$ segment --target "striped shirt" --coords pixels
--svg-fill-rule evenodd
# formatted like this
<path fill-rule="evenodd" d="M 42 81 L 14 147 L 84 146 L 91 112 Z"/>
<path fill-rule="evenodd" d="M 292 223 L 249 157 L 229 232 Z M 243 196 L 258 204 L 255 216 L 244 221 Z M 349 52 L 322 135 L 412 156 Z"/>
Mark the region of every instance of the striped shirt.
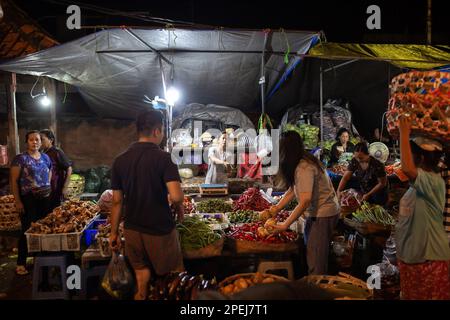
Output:
<path fill-rule="evenodd" d="M 446 198 L 444 210 L 444 223 L 445 229 L 450 238 L 450 169 L 446 168 L 441 171 L 441 174 L 445 182 L 446 188 Z"/>

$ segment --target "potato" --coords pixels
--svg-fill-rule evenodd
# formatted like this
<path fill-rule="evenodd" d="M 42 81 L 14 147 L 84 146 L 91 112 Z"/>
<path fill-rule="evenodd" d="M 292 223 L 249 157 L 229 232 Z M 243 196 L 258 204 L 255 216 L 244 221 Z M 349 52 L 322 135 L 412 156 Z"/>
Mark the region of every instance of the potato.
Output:
<path fill-rule="evenodd" d="M 235 288 L 236 287 L 232 284 L 231 284 L 229 285 L 228 285 L 222 288 L 222 293 L 226 295 L 232 294 Z"/>
<path fill-rule="evenodd" d="M 277 224 L 277 223 L 276 219 L 272 218 L 271 218 L 267 220 L 264 225 L 265 228 L 269 229 L 273 226 Z"/>
<path fill-rule="evenodd" d="M 264 279 L 264 277 L 262 273 L 256 272 L 254 278 L 254 283 L 261 283 Z"/>
<path fill-rule="evenodd" d="M 274 278 L 270 277 L 265 278 L 262 282 L 263 283 L 271 283 L 275 282 Z"/>

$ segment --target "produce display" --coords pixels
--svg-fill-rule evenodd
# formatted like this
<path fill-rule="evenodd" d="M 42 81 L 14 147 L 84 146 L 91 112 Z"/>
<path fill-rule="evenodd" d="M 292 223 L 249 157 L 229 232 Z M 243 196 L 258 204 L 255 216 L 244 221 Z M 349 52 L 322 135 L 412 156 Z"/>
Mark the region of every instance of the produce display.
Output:
<path fill-rule="evenodd" d="M 198 212 L 203 213 L 222 213 L 229 212 L 233 210 L 232 205 L 228 202 L 224 200 L 220 199 L 208 199 L 210 200 L 205 200 L 197 203 L 196 205 L 197 209 Z"/>
<path fill-rule="evenodd" d="M 229 213 L 228 216 L 228 220 L 232 223 L 245 223 L 254 222 L 259 220 L 259 217 L 258 212 L 251 210 L 237 210 L 237 211 Z"/>
<path fill-rule="evenodd" d="M 195 212 L 195 205 L 191 197 L 185 196 L 183 202 L 184 214 L 189 214 Z"/>
<path fill-rule="evenodd" d="M 198 292 L 206 290 L 217 290 L 217 282 L 215 278 L 208 280 L 204 279 L 203 275 L 192 276 L 185 271 L 180 273 L 176 272 L 173 272 L 163 277 L 160 277 L 150 285 L 149 296 L 149 300 L 196 300 Z"/>
<path fill-rule="evenodd" d="M 287 281 L 287 279 L 282 278 L 278 276 L 256 272 L 257 273 L 251 274 L 246 274 L 238 275 L 231 277 L 229 281 L 225 281 L 220 284 L 219 291 L 223 294 L 227 296 L 235 294 L 252 286 L 259 284 L 266 284 L 275 282 L 280 281 Z"/>
<path fill-rule="evenodd" d="M 33 234 L 54 234 L 76 232 L 81 232 L 85 227 L 98 213 L 101 209 L 97 205 L 89 201 L 71 200 L 66 202 L 65 202 L 60 206 L 56 208 L 49 214 L 45 218 L 41 219 L 34 223 L 32 223 L 28 233 Z"/>
<path fill-rule="evenodd" d="M 319 133 L 320 129 L 318 127 L 306 124 L 301 124 L 298 126 L 296 126 L 292 124 L 287 124 L 283 127 L 283 131 L 294 131 L 298 133 L 302 138 L 306 149 L 313 149 L 318 146 L 319 138 Z"/>
<path fill-rule="evenodd" d="M 7 195 L 0 197 L 0 231 L 7 231 L 20 230 L 21 226 L 20 215 L 16 208 L 15 204 L 15 200 L 13 195 Z"/>
<path fill-rule="evenodd" d="M 85 188 L 85 178 L 82 176 L 78 174 L 72 174 L 70 177 L 70 181 L 68 187 L 68 198 L 72 198 L 84 192 Z"/>
<path fill-rule="evenodd" d="M 278 213 L 277 214 L 275 218 L 276 222 L 283 222 L 288 219 L 289 215 L 290 217 L 290 212 L 286 210 L 283 210 Z"/>
<path fill-rule="evenodd" d="M 362 198 L 362 194 L 356 190 L 354 189 L 348 189 L 341 192 L 341 200 L 340 202 L 341 206 L 346 207 L 357 207 L 361 204 Z"/>
<path fill-rule="evenodd" d="M 387 116 L 388 128 L 389 133 L 395 137 L 398 137 L 398 122 L 399 116 L 406 116 L 410 118 L 412 122 L 411 132 L 413 135 L 420 134 L 446 142 L 450 141 L 450 127 L 448 119 L 450 118 L 450 73 L 446 72 L 432 71 L 413 71 L 396 76 L 392 79 L 390 87 L 390 98 Z"/>
<path fill-rule="evenodd" d="M 332 147 L 336 141 L 337 140 L 332 139 L 334 140 L 327 140 L 323 142 L 323 149 L 330 151 L 331 151 Z"/>
<path fill-rule="evenodd" d="M 348 164 L 342 163 L 340 164 L 336 164 L 332 166 L 332 167 L 328 169 L 330 171 L 337 175 L 343 176 L 347 170 L 348 166 Z"/>
<path fill-rule="evenodd" d="M 270 226 L 276 224 L 276 220 L 272 218 L 265 223 L 261 222 L 248 223 L 238 226 L 232 226 L 227 234 L 227 236 L 236 240 L 255 241 L 266 243 L 283 243 L 296 241 L 298 236 L 296 232 L 289 230 L 278 233 L 270 233 Z"/>
<path fill-rule="evenodd" d="M 188 251 L 200 249 L 212 244 L 221 239 L 222 237 L 220 233 L 212 230 L 208 223 L 199 216 L 195 215 L 193 216 L 186 216 L 182 223 L 177 224 L 177 228 L 180 238 L 181 247 L 183 251 Z"/>
<path fill-rule="evenodd" d="M 396 223 L 395 219 L 382 207 L 383 206 L 370 204 L 364 201 L 360 208 L 358 209 L 352 214 L 355 220 L 362 223 L 368 223 L 381 224 L 386 226 L 390 226 Z"/>
<path fill-rule="evenodd" d="M 298 201 L 295 199 L 293 199 L 285 208 L 285 210 L 290 211 L 294 210 L 297 205 L 298 205 Z"/>
<path fill-rule="evenodd" d="M 260 192 L 257 188 L 250 188 L 240 196 L 238 200 L 235 201 L 233 207 L 234 211 L 241 210 L 245 210 L 262 211 L 266 209 L 270 208 L 271 204 L 265 199 L 263 197 Z"/>

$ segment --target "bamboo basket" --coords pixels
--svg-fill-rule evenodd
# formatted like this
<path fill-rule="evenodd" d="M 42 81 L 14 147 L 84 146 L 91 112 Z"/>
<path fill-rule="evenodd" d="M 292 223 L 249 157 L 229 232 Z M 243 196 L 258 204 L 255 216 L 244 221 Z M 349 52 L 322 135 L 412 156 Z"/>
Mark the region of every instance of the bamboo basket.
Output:
<path fill-rule="evenodd" d="M 15 231 L 21 229 L 20 214 L 16 208 L 13 195 L 6 196 L 0 197 L 0 231 Z"/>
<path fill-rule="evenodd" d="M 232 284 L 237 280 L 241 278 L 250 278 L 254 277 L 257 273 L 243 273 L 241 274 L 237 274 L 226 278 L 220 282 L 218 286 L 220 291 L 223 293 L 222 290 L 225 286 Z M 286 278 L 281 276 L 270 274 L 263 273 L 261 274 L 263 278 L 268 278 L 268 277 L 272 278 L 277 282 L 286 282 L 290 281 Z M 256 284 L 254 285 L 258 284 L 260 283 L 254 283 Z"/>
<path fill-rule="evenodd" d="M 231 246 L 237 254 L 256 253 L 284 252 L 298 251 L 298 245 L 296 241 L 295 242 L 281 243 L 279 244 L 256 241 L 236 240 L 231 238 Z"/>
<path fill-rule="evenodd" d="M 359 206 L 341 206 L 340 209 L 340 219 L 343 219 L 349 216 L 359 208 Z"/>
<path fill-rule="evenodd" d="M 400 115 L 407 115 L 412 121 L 412 134 L 421 134 L 445 142 L 450 141 L 450 124 L 448 120 L 450 117 L 450 108 L 448 107 L 450 100 L 450 73 L 446 72 L 432 71 L 413 71 L 396 76 L 391 80 L 389 107 L 387 114 L 388 132 L 395 137 L 398 136 L 398 119 Z"/>
<path fill-rule="evenodd" d="M 211 244 L 203 248 L 196 250 L 189 250 L 183 251 L 183 254 L 184 258 L 189 259 L 196 259 L 212 257 L 219 256 L 221 255 L 224 243 L 224 237 L 222 237 L 222 238 Z"/>
<path fill-rule="evenodd" d="M 81 176 L 81 179 L 79 180 L 71 180 L 68 187 L 68 196 L 69 198 L 73 198 L 77 196 L 78 195 L 83 193 L 85 189 L 85 178 Z"/>
<path fill-rule="evenodd" d="M 344 222 L 345 224 L 353 228 L 361 234 L 363 235 L 378 234 L 389 233 L 393 230 L 393 226 L 388 226 L 380 224 L 368 223 L 362 223 L 345 217 Z"/>
<path fill-rule="evenodd" d="M 338 276 L 320 275 L 310 275 L 303 278 L 308 282 L 315 284 L 322 288 L 326 290 L 337 294 L 341 296 L 334 299 L 341 300 L 351 300 L 355 299 L 364 300 L 373 299 L 373 290 L 368 288 L 367 283 L 363 281 L 345 273 L 339 273 Z"/>

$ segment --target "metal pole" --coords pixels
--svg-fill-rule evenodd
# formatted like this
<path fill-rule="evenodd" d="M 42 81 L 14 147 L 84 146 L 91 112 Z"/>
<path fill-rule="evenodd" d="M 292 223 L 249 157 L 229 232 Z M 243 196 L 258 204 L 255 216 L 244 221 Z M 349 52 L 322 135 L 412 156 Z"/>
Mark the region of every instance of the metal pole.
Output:
<path fill-rule="evenodd" d="M 428 0 L 427 17 L 427 45 L 431 45 L 432 37 L 432 0 Z"/>
<path fill-rule="evenodd" d="M 322 66 L 320 66 L 320 127 L 321 133 L 320 137 L 321 141 L 321 146 L 323 146 L 323 139 L 324 135 L 323 126 L 323 73 Z"/>
<path fill-rule="evenodd" d="M 50 128 L 53 132 L 55 137 L 54 146 L 58 146 L 57 142 L 58 138 L 57 131 L 56 107 L 56 89 L 55 80 L 53 79 L 49 79 L 50 85 L 49 83 L 48 92 L 48 97 L 50 101 L 50 111 L 51 117 Z"/>
<path fill-rule="evenodd" d="M 11 77 L 8 82 L 9 82 L 8 95 L 8 129 L 9 133 L 10 151 L 13 153 L 11 159 L 20 152 L 19 145 L 18 127 L 17 123 L 16 104 L 16 90 L 17 86 L 16 75 L 15 73 L 11 73 Z"/>
<path fill-rule="evenodd" d="M 161 76 L 163 87 L 164 98 L 166 101 L 166 128 L 166 135 L 167 139 L 166 144 L 166 151 L 172 151 L 170 150 L 171 142 L 170 144 L 171 134 L 171 127 L 169 119 L 170 117 L 169 112 L 169 108 L 170 108 L 167 103 L 166 96 L 166 84 L 164 70 L 161 57 L 159 57 L 159 62 L 160 66 Z"/>
<path fill-rule="evenodd" d="M 264 42 L 262 54 L 261 59 L 261 75 L 260 82 L 261 94 L 262 114 L 266 113 L 265 112 L 265 69 L 264 71 L 265 65 L 265 56 L 266 46 L 267 42 L 268 32 L 264 32 Z"/>

